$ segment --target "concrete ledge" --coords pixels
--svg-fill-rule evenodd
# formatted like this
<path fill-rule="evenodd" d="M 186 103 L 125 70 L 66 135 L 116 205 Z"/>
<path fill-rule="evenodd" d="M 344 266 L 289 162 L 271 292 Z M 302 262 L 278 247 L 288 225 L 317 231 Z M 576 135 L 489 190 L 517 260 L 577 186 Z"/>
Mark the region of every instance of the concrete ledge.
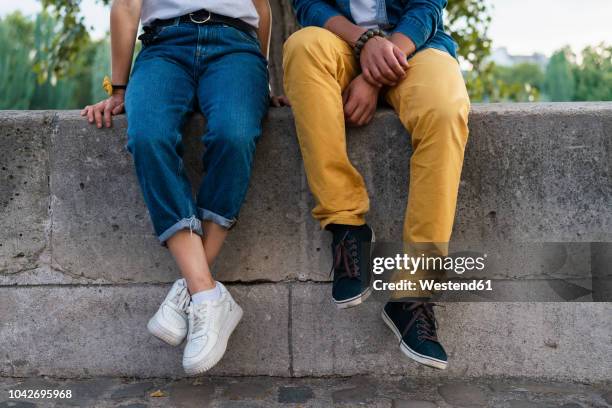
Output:
<path fill-rule="evenodd" d="M 225 357 L 210 375 L 259 375 L 311 377 L 362 375 L 408 375 L 412 377 L 439 377 L 450 378 L 515 376 L 589 382 L 607 381 L 612 368 L 610 335 L 612 328 L 610 304 L 550 303 L 454 303 L 438 310 L 442 339 L 448 350 L 451 363 L 447 371 L 438 371 L 421 366 L 404 357 L 399 350 L 396 339 L 380 319 L 382 303 L 370 301 L 358 308 L 340 311 L 330 301 L 330 284 L 306 283 L 282 284 L 232 285 L 230 289 L 245 311 L 245 316 L 231 340 Z M 150 336 L 146 331 L 145 324 L 163 298 L 168 285 L 134 285 L 0 287 L 0 308 L 4 317 L 0 325 L 3 351 L 0 355 L 0 376 L 24 376 L 47 375 L 65 378 L 99 376 L 182 377 L 181 358 L 182 347 L 173 348 Z"/>
<path fill-rule="evenodd" d="M 394 374 L 415 377 L 447 377 L 458 378 L 488 376 L 509 376 L 546 377 L 576 381 L 608 381 L 612 366 L 610 359 L 601 356 L 612 356 L 612 344 L 608 341 L 612 332 L 612 322 L 608 316 L 612 313 L 612 305 L 604 303 L 450 303 L 436 310 L 440 326 L 440 337 L 448 352 L 450 361 L 447 371 L 434 370 L 407 360 L 399 350 L 398 341 L 380 318 L 383 303 L 370 300 L 358 308 L 339 310 L 329 301 L 331 290 L 329 285 L 297 284 L 292 287 L 292 310 L 293 368 L 295 376 L 355 375 L 369 373 L 376 375 Z"/>
<path fill-rule="evenodd" d="M 131 159 L 125 148 L 125 119 L 119 118 L 114 129 L 99 131 L 88 126 L 76 112 L 4 112 L 0 112 L 0 151 L 0 188 L 0 340 L 0 376 L 52 375 L 61 377 L 114 376 L 182 376 L 180 349 L 172 349 L 147 335 L 145 325 L 178 273 L 168 253 L 157 244 L 134 174 Z M 329 243 L 308 214 L 313 204 L 306 183 L 289 109 L 271 110 L 257 154 L 253 180 L 239 223 L 230 236 L 216 270 L 217 278 L 228 283 L 247 313 L 214 375 L 320 376 L 365 374 L 403 374 L 430 377 L 522 376 L 577 381 L 609 381 L 611 348 L 611 303 L 557 304 L 506 303 L 452 304 L 439 311 L 441 333 L 452 359 L 448 372 L 434 372 L 404 360 L 378 317 L 381 305 L 374 300 L 357 309 L 341 312 L 334 309 L 329 298 Z M 462 178 L 454 242 L 496 244 L 510 241 L 542 243 L 558 241 L 584 244 L 574 247 L 573 260 L 557 271 L 562 278 L 590 279 L 585 263 L 590 241 L 612 242 L 612 176 L 610 167 L 612 136 L 612 103 L 475 105 L 470 118 L 471 134 Z M 409 138 L 393 113 L 383 109 L 369 127 L 349 131 L 349 154 L 366 179 L 371 196 L 370 220 L 380 241 L 399 241 L 408 183 Z M 196 116 L 186 128 L 187 167 L 194 184 L 199 178 L 203 119 Z M 498 262 L 503 277 L 543 276 L 542 267 L 502 254 Z M 557 254 L 537 245 L 529 249 L 543 258 Z"/>
<path fill-rule="evenodd" d="M 11 154 L 0 157 L 2 200 L 0 223 L 0 284 L 171 282 L 177 271 L 167 251 L 161 251 L 152 230 L 125 145 L 125 119 L 119 118 L 113 130 L 97 130 L 87 125 L 77 112 L 0 112 L 0 147 Z M 475 105 L 470 118 L 471 134 L 464 166 L 454 236 L 455 242 L 500 242 L 505 240 L 539 242 L 563 241 L 568 242 L 612 241 L 612 189 L 610 169 L 612 134 L 612 103 L 591 103 L 587 104 L 543 104 Z M 328 268 L 327 239 L 309 215 L 313 202 L 307 187 L 289 109 L 272 109 L 267 120 L 265 134 L 258 146 L 253 181 L 237 227 L 232 233 L 216 270 L 220 280 L 237 282 L 299 280 L 326 281 Z M 384 109 L 370 126 L 349 132 L 349 153 L 366 179 L 371 196 L 370 220 L 380 241 L 399 241 L 408 185 L 409 138 L 393 112 Z M 197 140 L 203 131 L 203 120 L 196 117 L 186 128 L 187 167 L 195 184 L 199 181 L 201 147 Z"/>
<path fill-rule="evenodd" d="M 3 317 L 0 327 L 2 350 L 0 354 L 0 376 L 24 376 L 47 375 L 65 378 L 99 376 L 171 377 L 185 375 L 181 365 L 182 347 L 172 347 L 154 338 L 147 332 L 146 324 L 163 299 L 169 287 L 164 285 L 80 286 L 62 285 L 12 288 L 0 287 L 0 308 Z M 232 286 L 230 290 L 245 311 L 243 320 L 230 340 L 228 352 L 220 364 L 210 373 L 214 375 L 257 375 L 288 376 L 290 365 L 288 331 L 288 288 L 283 284 L 246 285 Z"/>

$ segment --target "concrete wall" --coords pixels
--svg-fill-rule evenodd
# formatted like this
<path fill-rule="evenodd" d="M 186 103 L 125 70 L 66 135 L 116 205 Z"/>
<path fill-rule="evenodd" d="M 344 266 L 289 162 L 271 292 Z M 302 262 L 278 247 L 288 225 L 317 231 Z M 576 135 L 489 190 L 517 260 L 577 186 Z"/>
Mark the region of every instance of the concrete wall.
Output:
<path fill-rule="evenodd" d="M 181 376 L 180 353 L 147 336 L 145 323 L 178 273 L 167 251 L 157 244 L 133 171 L 131 158 L 125 149 L 125 120 L 120 118 L 113 129 L 97 130 L 87 125 L 77 112 L 4 112 L 0 116 L 0 375 L 50 374 L 66 377 L 98 375 Z M 215 374 L 302 376 L 402 373 L 430 376 L 514 375 L 592 381 L 607 380 L 612 369 L 612 324 L 610 303 L 452 303 L 440 311 L 441 333 L 452 360 L 448 371 L 439 373 L 404 360 L 378 317 L 381 304 L 374 301 L 359 309 L 337 312 L 330 303 L 328 240 L 308 214 L 312 207 L 289 109 L 275 109 L 270 112 L 264 136 L 258 147 L 252 184 L 237 227 L 233 230 L 216 269 L 217 278 L 228 283 L 247 313 Z M 509 241 L 572 242 L 612 241 L 612 186 L 611 179 L 612 103 L 475 105 L 470 118 L 471 134 L 462 178 L 454 242 L 493 243 Z M 368 182 L 372 209 L 369 217 L 380 241 L 400 240 L 408 177 L 409 138 L 392 112 L 382 110 L 370 126 L 349 132 L 349 154 Z M 193 183 L 198 182 L 202 119 L 195 117 L 186 128 L 187 164 Z M 506 279 L 542 273 L 510 260 L 499 269 Z M 564 278 L 583 278 L 584 271 L 570 267 L 561 271 Z"/>

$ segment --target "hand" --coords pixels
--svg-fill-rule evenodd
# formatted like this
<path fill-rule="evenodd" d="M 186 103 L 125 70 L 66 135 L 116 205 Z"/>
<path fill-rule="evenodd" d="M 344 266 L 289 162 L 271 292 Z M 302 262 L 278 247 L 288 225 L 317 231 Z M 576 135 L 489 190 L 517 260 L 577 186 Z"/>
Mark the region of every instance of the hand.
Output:
<path fill-rule="evenodd" d="M 371 84 L 380 87 L 384 85 L 391 86 L 395 85 L 405 76 L 408 65 L 406 56 L 397 46 L 387 39 L 382 37 L 376 36 L 366 42 L 361 51 L 360 56 L 360 62 L 364 78 Z"/>
<path fill-rule="evenodd" d="M 362 126 L 368 124 L 372 119 L 376 110 L 378 97 L 380 88 L 371 84 L 361 75 L 353 79 L 343 92 L 343 101 L 345 117 L 347 124 L 355 126 Z"/>
<path fill-rule="evenodd" d="M 81 111 L 81 116 L 86 116 L 89 123 L 92 124 L 95 122 L 98 128 L 102 128 L 103 122 L 104 119 L 104 125 L 109 129 L 112 125 L 112 116 L 120 114 L 124 112 L 124 91 L 121 90 L 114 93 L 108 98 L 96 104 L 87 106 Z"/>
<path fill-rule="evenodd" d="M 270 95 L 270 105 L 274 107 L 291 106 L 289 99 L 284 95 L 274 96 L 276 95 Z"/>

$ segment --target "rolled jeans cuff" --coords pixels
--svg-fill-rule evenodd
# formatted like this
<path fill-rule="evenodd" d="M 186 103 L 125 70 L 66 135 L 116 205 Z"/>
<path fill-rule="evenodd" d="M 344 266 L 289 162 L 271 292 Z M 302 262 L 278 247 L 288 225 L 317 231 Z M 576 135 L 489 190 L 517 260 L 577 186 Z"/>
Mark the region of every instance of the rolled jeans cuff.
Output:
<path fill-rule="evenodd" d="M 227 229 L 231 229 L 237 221 L 236 218 L 230 219 L 224 217 L 218 214 L 206 209 L 202 208 L 198 208 L 198 212 L 201 220 L 204 221 L 210 221 L 223 227 Z"/>
<path fill-rule="evenodd" d="M 166 241 L 176 233 L 181 230 L 188 229 L 193 232 L 203 237 L 203 232 L 200 220 L 194 215 L 188 218 L 184 218 L 180 220 L 160 234 L 158 238 L 162 246 L 167 246 Z"/>

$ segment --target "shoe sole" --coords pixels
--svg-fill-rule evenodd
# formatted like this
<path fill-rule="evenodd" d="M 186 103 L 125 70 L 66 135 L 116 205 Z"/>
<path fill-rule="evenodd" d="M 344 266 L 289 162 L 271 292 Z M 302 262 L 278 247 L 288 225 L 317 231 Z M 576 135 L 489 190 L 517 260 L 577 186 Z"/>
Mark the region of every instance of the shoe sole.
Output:
<path fill-rule="evenodd" d="M 370 295 L 372 291 L 370 286 L 360 294 L 352 298 L 340 301 L 333 299 L 333 300 L 336 305 L 338 309 L 345 309 L 357 306 L 363 303 Z"/>
<path fill-rule="evenodd" d="M 147 329 L 152 335 L 166 343 L 172 346 L 177 346 L 181 344 L 186 336 L 179 336 L 172 332 L 168 330 L 160 324 L 155 317 L 150 319 L 147 325 Z"/>
<path fill-rule="evenodd" d="M 200 361 L 198 363 L 191 366 L 183 366 L 187 375 L 192 376 L 206 372 L 216 365 L 221 359 L 225 353 L 229 338 L 240 321 L 243 315 L 243 311 L 241 307 L 236 304 L 235 312 L 232 312 L 222 329 L 219 335 L 219 339 L 210 352 Z"/>
<path fill-rule="evenodd" d="M 372 288 L 369 286 L 368 288 L 358 295 L 352 298 L 339 301 L 332 297 L 333 302 L 335 303 L 338 309 L 345 309 L 355 307 L 362 304 L 371 294 Z M 371 244 L 375 244 L 375 234 L 372 228 L 372 235 Z M 374 245 L 371 245 L 370 252 L 370 258 L 373 252 Z"/>
<path fill-rule="evenodd" d="M 390 318 L 383 309 L 381 316 L 386 325 L 388 326 L 400 342 L 400 351 L 408 357 L 417 362 L 430 367 L 442 370 L 446 369 L 448 365 L 448 362 L 423 355 L 413 350 L 403 341 L 402 337 L 397 328 Z"/>

